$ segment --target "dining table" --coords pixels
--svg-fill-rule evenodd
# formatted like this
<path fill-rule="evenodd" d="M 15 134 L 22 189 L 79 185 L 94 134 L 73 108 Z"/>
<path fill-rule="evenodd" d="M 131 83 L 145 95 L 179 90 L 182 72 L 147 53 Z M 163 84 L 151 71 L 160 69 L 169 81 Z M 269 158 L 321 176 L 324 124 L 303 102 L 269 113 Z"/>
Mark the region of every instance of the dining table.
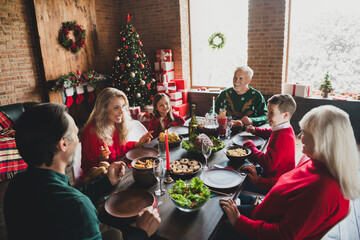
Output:
<path fill-rule="evenodd" d="M 161 196 L 156 196 L 156 203 L 161 219 L 161 223 L 158 229 L 151 239 L 192 239 L 196 240 L 205 239 L 213 239 L 216 235 L 217 231 L 225 219 L 225 215 L 219 203 L 219 199 L 226 197 L 237 199 L 244 185 L 246 174 L 242 174 L 242 179 L 239 185 L 232 188 L 218 191 L 212 193 L 210 198 L 202 208 L 194 212 L 184 212 L 178 209 L 172 201 L 169 195 L 168 190 L 172 187 L 173 183 L 168 184 L 164 184 L 165 194 Z M 228 159 L 223 149 L 212 153 L 208 160 L 210 169 L 219 168 L 229 168 L 238 170 L 244 164 L 250 164 L 249 159 L 247 159 L 239 165 L 235 166 Z M 127 164 L 125 175 L 112 193 L 113 194 L 129 189 L 144 189 L 153 194 L 159 185 L 155 184 L 147 188 L 142 187 L 136 184 L 133 177 L 131 168 Z M 105 211 L 103 203 L 99 208 L 99 218 L 101 222 L 124 231 L 128 230 L 127 225 L 134 226 L 134 219 L 127 221 L 112 216 Z M 181 144 L 169 150 L 170 162 L 183 158 L 193 159 L 205 164 L 205 159 L 201 154 L 189 152 L 182 148 Z M 243 132 L 232 135 L 232 138 L 228 139 L 224 138 L 220 139 L 227 146 L 232 145 L 234 138 L 242 135 L 246 136 L 250 133 Z M 150 143 L 145 146 L 147 148 L 158 148 L 158 139 L 153 139 Z M 264 150 L 268 140 L 266 139 L 259 148 L 260 150 Z M 200 177 L 204 170 L 201 170 L 197 173 L 192 175 L 191 177 Z M 172 175 L 176 182 L 178 176 Z M 184 134 L 183 140 L 188 139 Z M 260 127 L 268 127 L 268 125 L 264 125 Z M 184 179 L 190 181 L 191 178 Z"/>

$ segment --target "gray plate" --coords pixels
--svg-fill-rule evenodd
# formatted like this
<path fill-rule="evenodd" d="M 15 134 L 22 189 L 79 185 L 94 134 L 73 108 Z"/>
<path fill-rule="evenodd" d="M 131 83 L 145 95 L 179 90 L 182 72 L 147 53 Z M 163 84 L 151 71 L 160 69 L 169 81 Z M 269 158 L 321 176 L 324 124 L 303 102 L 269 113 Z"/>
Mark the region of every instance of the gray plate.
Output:
<path fill-rule="evenodd" d="M 174 127 L 170 127 L 168 130 L 169 133 L 173 133 L 174 132 L 178 133 L 178 135 L 185 136 L 183 135 L 188 135 L 188 127 L 184 126 L 172 126 Z"/>
<path fill-rule="evenodd" d="M 232 138 L 233 143 L 240 146 L 243 146 L 244 142 L 246 142 L 248 140 L 252 140 L 254 143 L 256 147 L 262 146 L 265 142 L 266 141 L 262 138 L 258 136 L 250 135 L 237 135 Z"/>
<path fill-rule="evenodd" d="M 210 169 L 212 170 L 207 170 L 202 172 L 200 176 L 200 178 L 208 187 L 220 189 L 227 189 L 235 187 L 242 183 L 242 182 L 244 178 L 241 174 L 234 170 L 228 169 Z"/>

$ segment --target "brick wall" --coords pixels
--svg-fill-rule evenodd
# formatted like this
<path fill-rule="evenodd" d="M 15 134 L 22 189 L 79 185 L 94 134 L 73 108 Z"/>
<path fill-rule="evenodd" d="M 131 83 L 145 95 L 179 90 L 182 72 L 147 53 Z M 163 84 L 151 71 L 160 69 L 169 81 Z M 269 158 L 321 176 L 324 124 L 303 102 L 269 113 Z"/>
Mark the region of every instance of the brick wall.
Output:
<path fill-rule="evenodd" d="M 254 77 L 250 85 L 262 92 L 262 94 L 267 94 L 271 95 L 277 93 L 281 93 L 282 86 L 284 60 L 284 55 L 287 33 L 285 26 L 286 26 L 287 19 L 285 16 L 287 6 L 286 3 L 287 0 L 274 0 L 270 1 L 266 0 L 249 0 L 249 16 L 248 39 L 248 64 L 254 71 Z"/>
<path fill-rule="evenodd" d="M 0 89 L 0 105 L 29 101 L 35 101 L 39 102 L 45 99 L 43 91 L 42 69 L 40 53 L 35 35 L 36 28 L 35 27 L 32 1 L 21 0 L 15 1 L 1 1 L 0 4 Z"/>

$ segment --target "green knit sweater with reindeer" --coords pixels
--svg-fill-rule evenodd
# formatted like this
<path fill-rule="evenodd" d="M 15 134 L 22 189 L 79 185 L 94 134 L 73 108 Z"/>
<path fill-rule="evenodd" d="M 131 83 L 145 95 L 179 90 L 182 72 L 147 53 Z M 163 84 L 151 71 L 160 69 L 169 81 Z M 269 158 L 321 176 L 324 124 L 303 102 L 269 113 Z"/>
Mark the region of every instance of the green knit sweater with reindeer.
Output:
<path fill-rule="evenodd" d="M 258 91 L 251 87 L 245 94 L 240 95 L 236 93 L 233 87 L 231 87 L 224 90 L 220 93 L 216 99 L 215 104 L 215 110 L 218 115 L 220 108 L 226 108 L 226 114 L 231 116 L 235 119 L 240 119 L 247 115 L 253 122 L 253 126 L 258 126 L 267 123 L 267 119 L 266 115 L 268 111 L 267 109 L 265 100 L 262 94 Z"/>

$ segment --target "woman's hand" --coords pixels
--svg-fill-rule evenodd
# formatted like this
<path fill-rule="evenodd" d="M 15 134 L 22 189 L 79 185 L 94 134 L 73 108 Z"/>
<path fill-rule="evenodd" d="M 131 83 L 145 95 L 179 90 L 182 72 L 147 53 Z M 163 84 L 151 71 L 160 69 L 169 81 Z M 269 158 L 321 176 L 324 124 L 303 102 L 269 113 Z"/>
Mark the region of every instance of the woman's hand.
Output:
<path fill-rule="evenodd" d="M 108 159 L 110 154 L 111 154 L 111 152 L 108 147 L 106 143 L 105 142 L 103 147 L 102 145 L 100 148 L 100 154 L 99 159 L 100 161 L 104 161 Z"/>
<path fill-rule="evenodd" d="M 255 127 L 251 125 L 246 127 L 246 132 L 248 132 L 254 134 L 255 134 Z"/>
<path fill-rule="evenodd" d="M 244 125 L 252 125 L 253 123 L 253 122 L 249 117 L 245 116 L 244 116 L 241 120 Z"/>
<path fill-rule="evenodd" d="M 149 143 L 153 137 L 151 134 L 154 132 L 152 131 L 149 132 L 145 134 L 140 138 L 139 142 L 137 142 L 135 143 L 135 147 L 138 147 L 143 146 Z"/>
<path fill-rule="evenodd" d="M 225 212 L 231 225 L 235 227 L 236 222 L 237 220 L 240 216 L 241 215 L 234 200 L 233 200 L 230 198 L 224 198 L 219 200 L 220 204 L 222 208 Z"/>
<path fill-rule="evenodd" d="M 259 177 L 257 173 L 256 168 L 254 165 L 250 164 L 246 165 L 242 167 L 241 166 L 241 170 L 247 171 L 249 173 L 247 174 L 250 179 L 252 183 L 257 184 L 259 180 Z"/>
<path fill-rule="evenodd" d="M 108 168 L 107 175 L 112 185 L 114 185 L 118 183 L 121 178 L 125 175 L 125 166 L 126 166 L 124 162 L 122 161 L 117 161 L 110 164 L 110 166 Z"/>
<path fill-rule="evenodd" d="M 149 237 L 155 233 L 161 222 L 161 219 L 159 214 L 158 209 L 154 208 L 151 206 L 146 208 L 145 208 L 139 213 L 136 221 L 137 223 L 137 227 L 142 229 L 147 233 L 148 237 Z"/>

